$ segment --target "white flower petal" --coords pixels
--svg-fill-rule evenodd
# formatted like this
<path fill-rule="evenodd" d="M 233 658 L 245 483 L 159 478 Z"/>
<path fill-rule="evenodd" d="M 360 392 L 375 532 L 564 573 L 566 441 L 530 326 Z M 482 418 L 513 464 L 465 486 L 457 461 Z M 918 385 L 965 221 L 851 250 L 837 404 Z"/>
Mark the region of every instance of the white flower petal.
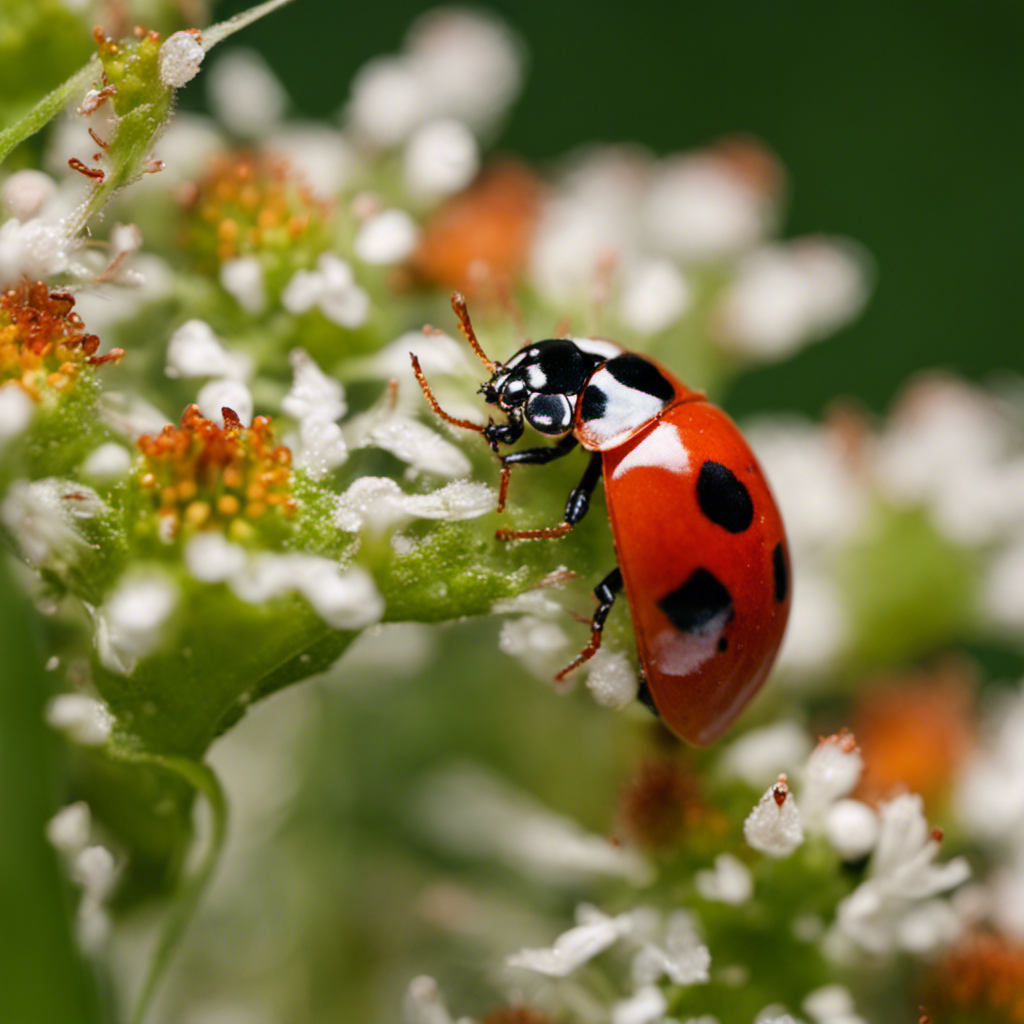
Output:
<path fill-rule="evenodd" d="M 243 137 L 257 137 L 267 132 L 284 116 L 288 103 L 287 95 L 267 62 L 256 50 L 233 46 L 216 60 L 207 73 L 207 94 L 216 117 L 233 133 Z"/>
<path fill-rule="evenodd" d="M 238 303 L 245 312 L 257 315 L 266 309 L 267 299 L 264 281 L 264 273 L 262 261 L 257 256 L 246 256 L 224 261 L 221 265 L 219 276 L 221 285 Z"/>
<path fill-rule="evenodd" d="M 696 889 L 703 898 L 738 906 L 748 901 L 753 893 L 753 877 L 748 867 L 736 857 L 730 854 L 721 854 L 715 858 L 713 871 L 699 871 L 695 877 Z"/>
<path fill-rule="evenodd" d="M 403 162 L 403 171 L 407 187 L 413 196 L 425 199 L 439 199 L 459 191 L 468 185 L 476 175 L 480 164 L 479 147 L 475 137 L 462 122 L 450 118 L 430 122 L 417 129 L 406 145 Z"/>
<path fill-rule="evenodd" d="M 88 804 L 83 801 L 78 801 L 63 808 L 46 824 L 46 836 L 51 845 L 66 857 L 75 857 L 87 846 L 91 829 L 91 814 Z"/>
<path fill-rule="evenodd" d="M 611 1024 L 652 1024 L 663 1016 L 668 1007 L 667 1000 L 661 989 L 654 985 L 647 985 L 637 990 L 633 996 L 615 1003 L 611 1009 Z"/>
<path fill-rule="evenodd" d="M 586 685 L 597 703 L 605 707 L 620 709 L 626 707 L 636 699 L 639 687 L 639 678 L 628 656 L 622 652 L 610 650 L 602 647 L 588 663 L 589 667 Z"/>
<path fill-rule="evenodd" d="M 131 675 L 139 658 L 143 659 L 158 649 L 164 639 L 163 627 L 176 610 L 180 597 L 176 584 L 159 570 L 134 570 L 115 587 L 102 606 L 95 611 L 95 642 L 100 660 L 109 671 L 122 675 Z"/>
<path fill-rule="evenodd" d="M 20 435 L 29 426 L 36 412 L 36 404 L 28 394 L 19 386 L 13 383 L 6 383 L 0 387 L 0 445 Z"/>
<path fill-rule="evenodd" d="M 559 936 L 551 948 L 525 949 L 506 958 L 507 966 L 527 969 L 552 977 L 565 977 L 608 948 L 630 930 L 630 920 L 626 914 L 613 918 L 595 912 L 587 923 L 578 925 Z"/>
<path fill-rule="evenodd" d="M 800 814 L 793 796 L 785 782 L 784 776 L 780 776 L 779 780 L 767 790 L 744 823 L 744 836 L 751 847 L 774 857 L 785 857 L 792 853 L 804 840 Z"/>
<path fill-rule="evenodd" d="M 53 698 L 46 707 L 46 719 L 49 725 L 68 735 L 73 741 L 85 746 L 102 746 L 110 736 L 113 726 L 113 719 L 104 703 L 83 694 L 62 694 Z"/>
<path fill-rule="evenodd" d="M 244 378 L 251 372 L 251 362 L 245 355 L 228 352 L 207 323 L 198 319 L 193 319 L 180 326 L 170 337 L 167 348 L 165 371 L 168 377 L 179 378 L 211 377 Z"/>
<path fill-rule="evenodd" d="M 179 88 L 196 77 L 205 54 L 197 32 L 179 31 L 169 36 L 161 45 L 158 56 L 158 69 L 160 78 L 164 85 L 173 88 Z"/>
<path fill-rule="evenodd" d="M 823 822 L 823 831 L 826 838 L 844 860 L 853 861 L 865 856 L 872 851 L 877 840 L 879 829 L 878 817 L 872 807 L 851 798 L 837 801 L 826 813 Z"/>
<path fill-rule="evenodd" d="M 360 260 L 371 265 L 386 266 L 401 262 L 413 252 L 419 237 L 419 230 L 409 214 L 399 209 L 386 209 L 372 216 L 360 226 L 353 244 L 354 251 Z"/>

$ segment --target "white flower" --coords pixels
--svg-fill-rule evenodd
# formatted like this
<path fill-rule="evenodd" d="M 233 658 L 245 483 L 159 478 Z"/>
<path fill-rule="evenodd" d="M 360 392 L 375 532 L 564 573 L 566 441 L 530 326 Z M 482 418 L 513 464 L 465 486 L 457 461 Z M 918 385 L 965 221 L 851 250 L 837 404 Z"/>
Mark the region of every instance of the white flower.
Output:
<path fill-rule="evenodd" d="M 850 628 L 849 616 L 839 588 L 832 576 L 797 551 L 792 551 L 792 576 L 800 582 L 794 587 L 788 626 L 777 659 L 777 667 L 790 674 L 797 683 L 817 676 L 831 665 L 844 650 L 849 640 Z"/>
<path fill-rule="evenodd" d="M 647 941 L 643 942 L 632 962 L 632 972 L 634 979 L 639 986 L 644 987 L 652 985 L 665 975 L 675 985 L 692 985 L 706 983 L 709 979 L 711 957 L 708 948 L 700 941 L 692 915 L 685 911 L 675 910 L 668 916 L 663 944 Z"/>
<path fill-rule="evenodd" d="M 406 211 L 391 208 L 372 215 L 360 226 L 353 244 L 354 252 L 360 260 L 370 265 L 389 266 L 400 262 L 412 254 L 419 239 L 419 229 Z"/>
<path fill-rule="evenodd" d="M 203 416 L 222 427 L 224 426 L 223 409 L 228 408 L 235 412 L 242 424 L 250 424 L 253 418 L 254 402 L 251 391 L 243 381 L 235 378 L 219 378 L 207 382 L 199 391 L 196 397 L 196 402 Z"/>
<path fill-rule="evenodd" d="M 119 479 L 127 475 L 132 465 L 132 454 L 122 445 L 115 442 L 106 442 L 91 452 L 82 465 L 82 473 L 86 476 L 96 480 L 105 481 L 111 481 Z"/>
<path fill-rule="evenodd" d="M 246 256 L 224 261 L 220 268 L 219 279 L 222 286 L 237 302 L 242 309 L 249 314 L 258 315 L 266 309 L 267 299 L 264 281 L 264 271 L 262 261 L 257 256 Z"/>
<path fill-rule="evenodd" d="M 614 651 L 601 647 L 588 663 L 589 668 L 586 685 L 596 702 L 602 706 L 617 709 L 625 708 L 636 699 L 639 687 L 639 679 L 628 656 L 624 652 Z"/>
<path fill-rule="evenodd" d="M 88 844 L 91 827 L 91 814 L 88 804 L 83 801 L 78 801 L 63 808 L 46 824 L 46 836 L 51 845 L 66 858 L 73 858 L 83 851 Z"/>
<path fill-rule="evenodd" d="M 346 108 L 346 117 L 356 135 L 367 139 L 377 146 L 391 147 L 399 144 L 424 117 L 424 108 L 420 84 L 413 69 L 399 58 L 384 57 L 374 59 L 359 69 L 352 82 L 352 96 Z"/>
<path fill-rule="evenodd" d="M 252 372 L 252 363 L 249 357 L 242 353 L 228 351 L 205 320 L 192 319 L 183 324 L 173 332 L 168 342 L 165 360 L 165 373 L 172 378 L 218 377 L 244 379 Z"/>
<path fill-rule="evenodd" d="M 769 787 L 744 823 L 744 836 L 751 847 L 774 857 L 785 857 L 792 853 L 804 840 L 800 814 L 793 796 L 789 789 L 784 775 L 780 775 L 776 783 Z"/>
<path fill-rule="evenodd" d="M 247 552 L 244 548 L 229 541 L 218 531 L 209 531 L 193 535 L 186 544 L 183 555 L 185 564 L 192 576 L 199 582 L 210 583 L 226 582 L 245 570 L 248 560 Z"/>
<path fill-rule="evenodd" d="M 906 794 L 880 806 L 880 828 L 878 840 L 868 868 L 867 877 L 853 893 L 841 902 L 837 910 L 837 927 L 840 935 L 870 953 L 884 953 L 907 946 L 908 940 L 919 942 L 920 932 L 907 933 L 904 929 L 923 902 L 962 883 L 971 873 L 963 857 L 938 866 L 934 863 L 940 848 L 939 839 L 933 836 L 923 815 L 921 798 L 915 794 Z M 936 945 L 945 939 L 947 934 L 938 929 L 933 934 Z"/>
<path fill-rule="evenodd" d="M 552 947 L 546 948 L 524 949 L 506 958 L 506 966 L 526 969 L 552 977 L 566 977 L 615 943 L 620 938 L 629 933 L 632 927 L 632 920 L 629 914 L 610 917 L 587 905 L 581 905 L 577 910 L 577 919 L 580 923 L 558 937 Z"/>
<path fill-rule="evenodd" d="M 95 610 L 95 643 L 100 661 L 110 672 L 126 676 L 131 675 L 138 661 L 147 657 L 161 646 L 165 638 L 163 628 L 177 608 L 180 597 L 178 587 L 168 576 L 154 569 L 134 570 L 119 582 L 102 606 Z"/>
<path fill-rule="evenodd" d="M 102 746 L 110 736 L 113 726 L 113 719 L 105 704 L 84 694 L 59 694 L 48 703 L 46 711 L 46 719 L 49 725 L 66 734 L 75 742 L 85 746 Z"/>
<path fill-rule="evenodd" d="M 619 317 L 625 326 L 643 335 L 653 335 L 668 329 L 682 317 L 692 302 L 692 290 L 682 273 L 670 261 L 662 259 L 648 259 L 627 270 L 619 300 Z"/>
<path fill-rule="evenodd" d="M 569 639 L 562 627 L 555 622 L 532 615 L 525 615 L 502 623 L 498 644 L 502 652 L 521 661 L 525 667 L 541 680 L 550 681 L 569 659 Z"/>
<path fill-rule="evenodd" d="M 650 1024 L 661 1019 L 668 1006 L 667 1000 L 661 989 L 654 985 L 647 985 L 637 990 L 632 997 L 616 1002 L 611 1009 L 611 1024 Z"/>
<path fill-rule="evenodd" d="M 12 483 L 0 507 L 0 518 L 15 540 L 25 561 L 35 568 L 48 568 L 60 573 L 77 561 L 87 544 L 77 527 L 77 522 L 101 514 L 107 507 L 93 489 L 74 482 L 55 478 L 46 478 L 29 483 L 20 479 Z"/>
<path fill-rule="evenodd" d="M 985 572 L 980 600 L 984 612 L 996 625 L 1018 631 L 1024 629 L 1024 587 L 1020 584 L 1024 576 L 1024 535 L 994 554 Z"/>
<path fill-rule="evenodd" d="M 24 222 L 13 218 L 0 225 L 0 288 L 5 289 L 17 284 L 23 277 L 32 280 L 45 280 L 68 269 L 73 245 L 62 222 L 52 223 L 39 218 L 30 219 Z"/>
<path fill-rule="evenodd" d="M 719 771 L 728 777 L 738 777 L 752 787 L 760 788 L 793 765 L 806 759 L 810 751 L 810 742 L 804 729 L 794 722 L 782 721 L 775 724 L 752 730 L 732 742 L 718 762 Z"/>
<path fill-rule="evenodd" d="M 736 857 L 730 854 L 721 854 L 714 860 L 714 870 L 700 870 L 695 877 L 695 884 L 698 892 L 704 899 L 737 905 L 747 902 L 753 894 L 753 877 L 748 867 Z"/>
<path fill-rule="evenodd" d="M 863 1018 L 856 1014 L 852 996 L 847 988 L 835 984 L 821 987 L 808 994 L 803 1003 L 803 1008 L 815 1024 L 866 1024 Z"/>
<path fill-rule="evenodd" d="M 168 421 L 166 415 L 145 400 L 126 393 L 105 391 L 100 396 L 100 420 L 113 431 L 136 442 L 141 436 L 159 434 Z"/>
<path fill-rule="evenodd" d="M 334 421 L 344 415 L 347 407 L 341 382 L 325 374 L 305 351 L 297 348 L 288 355 L 293 371 L 293 385 L 282 401 L 282 410 L 297 421 L 298 437 L 293 434 L 285 438 L 285 442 L 292 451 L 296 466 L 304 470 L 315 479 L 322 479 L 348 459 L 348 448 L 341 427 Z"/>
<path fill-rule="evenodd" d="M 443 996 L 435 980 L 428 976 L 422 975 L 411 980 L 403 1004 L 403 1015 L 405 1024 L 453 1024 L 453 1020 L 445 1004 Z M 472 1024 L 467 1020 L 463 1019 L 457 1024 Z"/>
<path fill-rule="evenodd" d="M 340 327 L 354 329 L 363 325 L 368 318 L 370 307 L 369 295 L 356 282 L 350 265 L 332 253 L 324 253 L 318 258 L 317 270 L 297 270 L 289 281 L 281 296 L 282 304 L 286 310 L 297 315 L 303 314 L 315 307 L 330 321 Z"/>
<path fill-rule="evenodd" d="M 35 414 L 36 404 L 21 387 L 14 383 L 9 382 L 0 386 L 0 445 L 20 435 L 30 424 Z"/>
<path fill-rule="evenodd" d="M 439 199 L 459 191 L 467 186 L 476 176 L 480 163 L 479 147 L 476 138 L 462 122 L 450 118 L 427 123 L 416 130 L 406 145 L 403 161 L 403 171 L 407 188 L 414 197 L 429 200 Z"/>
<path fill-rule="evenodd" d="M 11 174 L 0 189 L 0 199 L 7 214 L 18 221 L 27 222 L 38 216 L 55 195 L 57 190 L 56 184 L 50 176 L 41 171 L 30 169 L 24 169 Z"/>
<path fill-rule="evenodd" d="M 376 477 L 360 477 L 338 499 L 336 521 L 339 528 L 347 532 L 369 529 L 374 532 L 385 532 L 416 518 L 455 520 L 474 518 L 492 511 L 497 503 L 494 490 L 481 483 L 470 481 L 456 481 L 432 492 L 421 495 L 406 495 L 393 479 Z"/>
<path fill-rule="evenodd" d="M 552 884 L 569 884 L 600 877 L 624 878 L 641 885 L 651 877 L 648 863 L 634 851 L 587 832 L 572 821 L 557 814 L 535 800 L 472 765 L 457 766 L 429 777 L 417 799 L 418 818 L 436 841 L 464 856 L 493 858 L 515 869 Z"/>
<path fill-rule="evenodd" d="M 872 807 L 860 801 L 852 799 L 840 799 L 825 812 L 821 830 L 828 841 L 844 860 L 853 861 L 865 856 L 873 849 L 877 841 L 879 830 L 878 816 Z"/>
<path fill-rule="evenodd" d="M 88 953 L 96 953 L 108 938 L 111 920 L 103 903 L 111 893 L 117 878 L 116 865 L 112 854 L 104 847 L 95 845 L 84 848 L 74 859 L 71 869 L 72 879 L 82 887 L 82 897 L 79 904 L 76 921 L 77 938 L 82 949 Z"/>
<path fill-rule="evenodd" d="M 296 591 L 306 598 L 317 614 L 329 625 L 337 629 L 358 630 L 379 621 L 384 611 L 384 604 L 371 576 L 364 570 L 355 567 L 344 569 L 336 562 L 319 556 L 295 553 L 277 554 L 265 552 L 254 555 L 242 570 L 231 577 L 230 585 L 240 599 L 249 603 L 258 604 Z"/>
<path fill-rule="evenodd" d="M 192 31 L 178 31 L 169 36 L 162 44 L 158 56 L 158 69 L 160 78 L 163 84 L 171 88 L 180 88 L 196 76 L 205 55 L 198 32 Z"/>
<path fill-rule="evenodd" d="M 848 241 L 835 239 L 813 238 L 763 246 L 743 259 L 733 280 L 725 290 L 718 311 L 725 344 L 748 355 L 762 359 L 777 359 L 841 326 L 859 312 L 867 298 L 868 282 L 865 256 Z"/>
<path fill-rule="evenodd" d="M 289 121 L 279 127 L 265 142 L 265 148 L 285 158 L 292 169 L 318 196 L 329 198 L 336 197 L 357 172 L 357 162 L 351 144 L 339 131 L 321 123 Z"/>
<path fill-rule="evenodd" d="M 822 739 L 811 754 L 804 769 L 800 800 L 801 814 L 806 826 L 819 830 L 827 812 L 837 800 L 848 795 L 859 781 L 864 765 L 862 756 L 853 736 L 847 733 L 840 733 Z"/>
<path fill-rule="evenodd" d="M 268 64 L 257 51 L 240 47 L 233 47 L 215 61 L 207 75 L 207 94 L 215 115 L 232 133 L 244 137 L 258 137 L 280 121 L 288 105 L 287 95 Z"/>

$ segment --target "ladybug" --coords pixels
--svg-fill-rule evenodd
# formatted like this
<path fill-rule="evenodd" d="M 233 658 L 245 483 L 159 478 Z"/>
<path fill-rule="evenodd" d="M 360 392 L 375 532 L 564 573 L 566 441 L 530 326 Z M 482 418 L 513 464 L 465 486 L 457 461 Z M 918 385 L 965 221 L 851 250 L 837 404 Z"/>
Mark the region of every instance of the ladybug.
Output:
<path fill-rule="evenodd" d="M 586 515 L 593 490 L 602 476 L 619 564 L 598 584 L 589 644 L 556 678 L 561 679 L 591 658 L 600 647 L 602 628 L 617 596 L 625 589 L 635 629 L 642 679 L 640 697 L 679 736 L 696 745 L 707 745 L 722 735 L 765 680 L 780 645 L 791 604 L 790 566 L 783 523 L 764 475 L 739 429 L 725 413 L 653 360 L 602 339 L 561 337 L 528 343 L 503 364 L 488 359 L 477 341 L 463 297 L 456 292 L 451 301 L 463 334 L 492 375 L 480 391 L 506 418 L 483 427 L 441 410 L 414 354 L 411 359 L 416 377 L 433 411 L 453 425 L 481 432 L 502 462 L 498 511 L 504 508 L 511 466 L 546 464 L 580 447 L 591 454 L 579 484 L 570 493 L 561 525 L 542 529 L 497 531 L 500 540 L 562 537 Z M 501 455 L 500 447 L 516 443 L 527 423 L 541 434 L 561 436 L 553 445 L 527 448 Z"/>

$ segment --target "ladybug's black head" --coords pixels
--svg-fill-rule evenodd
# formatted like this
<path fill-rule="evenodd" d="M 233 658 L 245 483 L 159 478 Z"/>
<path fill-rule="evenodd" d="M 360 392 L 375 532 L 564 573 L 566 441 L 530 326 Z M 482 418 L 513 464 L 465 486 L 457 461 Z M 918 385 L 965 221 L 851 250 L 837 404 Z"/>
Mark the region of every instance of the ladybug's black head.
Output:
<path fill-rule="evenodd" d="M 607 359 L 609 355 L 586 351 L 576 341 L 562 338 L 539 341 L 525 346 L 504 364 L 498 364 L 492 377 L 481 389 L 488 403 L 498 406 L 508 417 L 508 423 L 491 423 L 484 434 L 492 444 L 511 444 L 522 435 L 525 421 L 541 433 L 554 435 L 563 434 L 572 428 L 576 398 L 597 366 Z"/>

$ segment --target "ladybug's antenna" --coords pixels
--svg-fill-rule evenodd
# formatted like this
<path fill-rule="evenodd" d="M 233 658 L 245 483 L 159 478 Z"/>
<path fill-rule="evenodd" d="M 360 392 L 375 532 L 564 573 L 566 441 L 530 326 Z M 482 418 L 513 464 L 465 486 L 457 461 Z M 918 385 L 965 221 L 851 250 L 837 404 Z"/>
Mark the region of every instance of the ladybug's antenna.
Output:
<path fill-rule="evenodd" d="M 421 368 L 418 358 L 415 354 L 410 353 L 411 360 L 414 373 L 428 403 L 436 415 L 445 421 L 455 426 L 484 434 L 485 427 L 471 421 L 453 416 L 442 409 L 436 399 Z"/>
<path fill-rule="evenodd" d="M 487 357 L 477 339 L 469 314 L 465 298 L 460 292 L 453 292 L 451 299 L 451 305 L 459 321 L 460 329 L 466 339 L 474 351 L 484 364 L 489 373 L 493 374 L 499 365 Z"/>

